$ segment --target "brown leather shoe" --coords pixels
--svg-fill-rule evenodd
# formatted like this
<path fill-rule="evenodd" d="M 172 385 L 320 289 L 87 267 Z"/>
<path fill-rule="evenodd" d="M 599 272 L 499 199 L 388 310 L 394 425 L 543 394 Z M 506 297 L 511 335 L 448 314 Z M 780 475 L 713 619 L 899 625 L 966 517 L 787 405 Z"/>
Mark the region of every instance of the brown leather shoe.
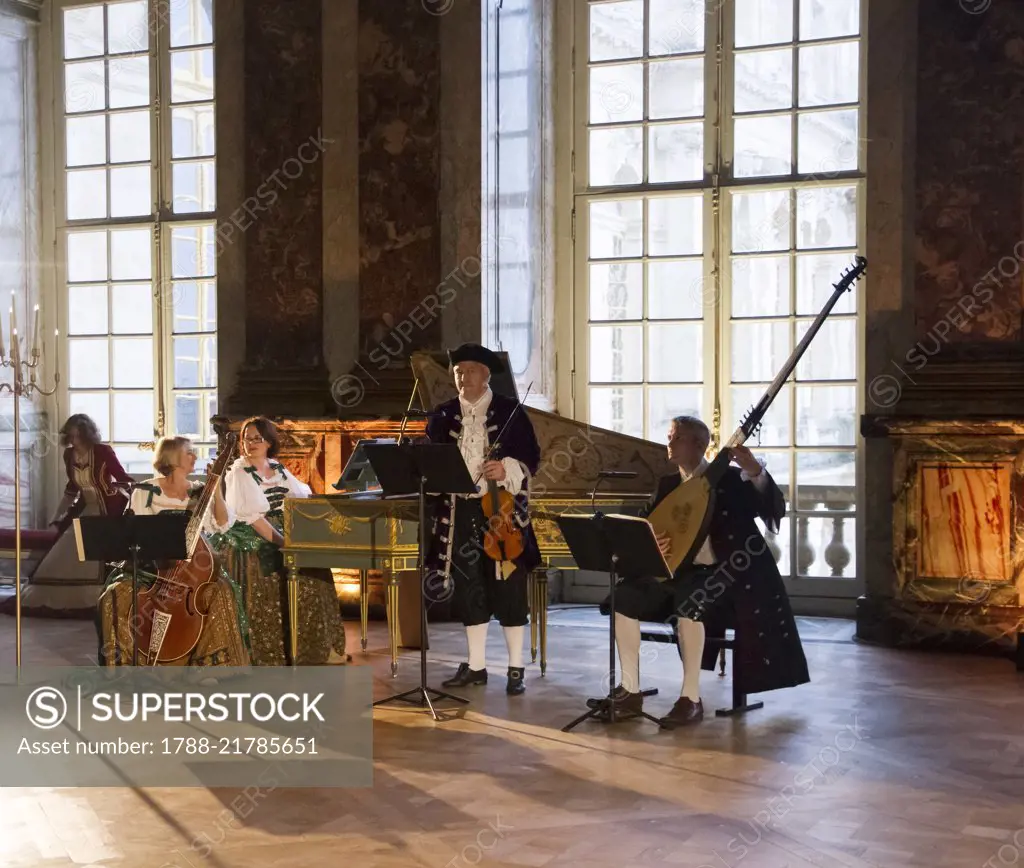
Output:
<path fill-rule="evenodd" d="M 631 693 L 621 689 L 616 691 L 614 699 L 616 720 L 624 720 L 636 717 L 642 711 L 643 697 L 641 693 Z M 604 699 L 601 710 L 597 716 L 600 719 L 609 719 L 607 704 L 607 700 Z"/>
<path fill-rule="evenodd" d="M 685 726 L 697 723 L 703 720 L 703 705 L 700 699 L 695 703 L 687 697 L 680 697 L 668 714 L 659 721 L 664 726 L 670 728 Z"/>

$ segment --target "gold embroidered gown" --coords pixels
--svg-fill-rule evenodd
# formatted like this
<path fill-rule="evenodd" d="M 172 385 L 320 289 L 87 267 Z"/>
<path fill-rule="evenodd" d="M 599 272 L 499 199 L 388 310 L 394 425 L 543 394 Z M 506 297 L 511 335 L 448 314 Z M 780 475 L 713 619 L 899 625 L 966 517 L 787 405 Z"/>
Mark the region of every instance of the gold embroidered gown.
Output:
<path fill-rule="evenodd" d="M 97 601 L 104 588 L 106 576 L 106 565 L 96 561 L 79 562 L 72 520 L 75 516 L 120 515 L 128 502 L 127 487 L 134 482 L 121 465 L 113 449 L 105 444 L 96 444 L 87 451 L 84 463 L 78 463 L 73 448 L 66 449 L 63 458 L 67 479 L 64 496 L 73 499 L 67 511 L 58 524 L 59 538 L 38 564 L 22 590 L 21 602 L 22 614 L 50 617 L 88 617 L 95 612 Z M 14 615 L 14 600 L 11 596 L 8 608 L 0 605 L 0 611 Z"/>
<path fill-rule="evenodd" d="M 208 588 L 200 600 L 200 606 L 208 612 L 199 641 L 189 656 L 168 665 L 211 666 L 250 666 L 249 635 L 240 588 L 230 578 L 221 558 L 215 556 L 219 576 L 213 586 Z M 131 624 L 128 615 L 132 602 L 132 578 L 129 565 L 125 570 L 118 569 L 112 572 L 97 605 L 97 624 L 100 642 L 99 665 L 131 665 L 133 648 Z M 153 515 L 168 511 L 183 512 L 194 508 L 203 488 L 201 483 L 194 483 L 190 499 L 178 500 L 163 493 L 157 481 L 153 478 L 137 485 L 132 494 L 131 509 L 138 515 Z M 227 529 L 232 519 L 229 508 L 229 524 L 222 526 L 216 524 L 211 503 L 204 528 L 207 533 Z M 155 577 L 150 564 L 145 570 L 140 563 L 139 576 L 140 590 L 152 585 Z"/>
<path fill-rule="evenodd" d="M 251 525 L 263 517 L 281 533 L 283 522 L 282 505 L 285 497 L 308 497 L 312 490 L 281 464 L 271 459 L 272 476 L 265 480 L 243 456 L 232 464 L 225 478 L 225 500 L 236 520 L 230 529 L 213 537 L 213 543 L 222 557 L 230 575 L 242 589 L 251 637 L 252 661 L 254 665 L 285 665 L 289 663 L 287 652 L 288 642 L 287 576 L 279 547 L 262 538 Z M 345 662 L 346 639 L 339 603 L 330 571 L 325 569 L 305 569 L 300 572 L 298 582 L 298 665 L 309 665 Z"/>

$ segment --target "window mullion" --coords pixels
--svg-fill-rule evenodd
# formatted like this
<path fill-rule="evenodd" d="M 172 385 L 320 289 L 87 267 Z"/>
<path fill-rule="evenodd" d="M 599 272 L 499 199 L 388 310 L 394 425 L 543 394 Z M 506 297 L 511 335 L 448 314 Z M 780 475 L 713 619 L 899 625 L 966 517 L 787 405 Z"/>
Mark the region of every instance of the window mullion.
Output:
<path fill-rule="evenodd" d="M 712 14 L 707 16 L 707 29 L 705 43 L 705 69 L 710 71 L 707 106 L 708 122 L 706 126 L 712 157 L 709 165 L 711 219 L 708 244 L 706 250 L 705 279 L 709 281 L 711 302 L 710 311 L 707 302 L 709 292 L 704 293 L 704 315 L 710 319 L 704 333 L 710 337 L 705 369 L 712 372 L 712 388 L 704 403 L 711 408 L 712 447 L 719 450 L 722 440 L 723 390 L 728 388 L 727 358 L 723 354 L 723 347 L 728 348 L 725 331 L 728 327 L 728 317 L 722 314 L 729 309 L 730 290 L 724 263 L 728 255 L 728 231 L 722 216 L 723 205 L 721 180 L 728 167 L 723 157 L 728 140 L 727 125 L 728 88 L 724 68 L 727 54 L 725 50 L 726 15 L 725 4 L 719 4 Z"/>
<path fill-rule="evenodd" d="M 171 214 L 168 133 L 170 127 L 164 95 L 169 92 L 169 61 L 167 21 L 161 17 L 164 6 L 157 0 L 150 5 L 150 22 L 153 81 L 152 157 L 157 221 L 154 230 L 154 291 L 153 332 L 155 371 L 154 394 L 155 428 L 158 436 L 166 436 L 169 432 L 176 433 L 176 420 L 167 411 L 169 403 L 167 377 L 168 339 L 165 313 L 169 299 L 174 296 L 170 280 L 169 255 L 170 245 L 164 221 Z"/>
<path fill-rule="evenodd" d="M 649 108 L 651 104 L 650 93 L 651 71 L 650 39 L 651 35 L 650 18 L 650 0 L 644 0 L 643 4 L 642 69 L 642 94 L 643 104 L 641 114 L 641 146 L 642 150 L 641 161 L 641 175 L 642 181 L 645 185 L 650 183 L 650 170 L 649 161 L 651 132 Z M 645 405 L 645 428 L 647 418 Z M 645 373 L 645 382 L 647 378 Z"/>
<path fill-rule="evenodd" d="M 169 281 L 170 271 L 168 264 L 170 245 L 166 237 L 164 225 L 157 223 L 154 228 L 155 253 L 154 258 L 154 297 L 153 326 L 155 369 L 154 397 L 155 413 L 155 429 L 160 437 L 175 429 L 175 420 L 167 415 L 167 348 L 170 342 L 167 336 L 166 312 L 169 301 L 173 299 L 173 284 Z"/>
<path fill-rule="evenodd" d="M 159 0 L 151 0 L 150 11 L 152 102 L 152 165 L 157 221 L 162 221 L 170 213 L 169 184 L 169 150 L 165 141 L 170 125 L 165 104 L 165 95 L 168 91 L 169 53 L 167 49 L 168 29 L 160 16 L 162 7 Z"/>

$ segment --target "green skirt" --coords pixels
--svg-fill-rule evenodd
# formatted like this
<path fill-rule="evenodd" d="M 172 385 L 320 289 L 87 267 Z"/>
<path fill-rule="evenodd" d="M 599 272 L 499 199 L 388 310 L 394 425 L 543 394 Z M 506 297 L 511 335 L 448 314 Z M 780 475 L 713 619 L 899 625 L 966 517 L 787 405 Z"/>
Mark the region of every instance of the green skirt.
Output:
<path fill-rule="evenodd" d="M 253 665 L 288 665 L 288 630 L 287 578 L 280 549 L 257 534 L 249 524 L 237 522 L 227 532 L 213 536 L 212 545 L 222 559 L 231 578 L 240 588 L 250 632 L 251 657 Z M 329 569 L 305 569 L 298 574 L 298 666 L 345 662 L 346 639 L 338 599 Z"/>

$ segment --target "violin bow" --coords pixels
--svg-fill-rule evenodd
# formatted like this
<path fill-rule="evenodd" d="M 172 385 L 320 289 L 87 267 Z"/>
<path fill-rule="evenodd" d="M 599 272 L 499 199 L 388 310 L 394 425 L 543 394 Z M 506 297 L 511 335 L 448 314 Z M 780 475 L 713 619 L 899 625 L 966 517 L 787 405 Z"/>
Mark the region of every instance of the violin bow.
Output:
<path fill-rule="evenodd" d="M 490 459 L 493 452 L 500 444 L 501 439 L 509 425 L 512 421 L 516 414 L 524 404 L 532 389 L 533 383 L 532 380 L 528 387 L 526 395 L 523 400 L 518 403 L 499 433 L 498 436 L 485 452 L 483 459 L 484 464 Z M 478 485 L 480 478 L 482 478 L 484 471 L 481 469 L 480 473 L 473 483 L 474 485 Z"/>

